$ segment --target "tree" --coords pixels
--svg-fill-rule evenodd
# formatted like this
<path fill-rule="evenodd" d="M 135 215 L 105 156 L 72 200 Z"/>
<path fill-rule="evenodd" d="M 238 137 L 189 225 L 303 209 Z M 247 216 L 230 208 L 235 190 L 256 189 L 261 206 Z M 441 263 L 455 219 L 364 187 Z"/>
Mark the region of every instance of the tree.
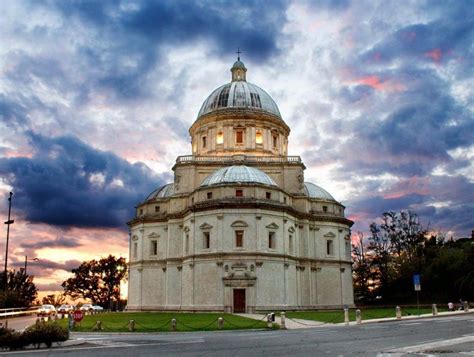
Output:
<path fill-rule="evenodd" d="M 65 303 L 66 299 L 66 297 L 64 294 L 60 294 L 56 295 L 57 294 L 52 294 L 45 296 L 42 300 L 42 304 L 49 304 L 55 306 L 59 306 Z"/>
<path fill-rule="evenodd" d="M 5 283 L 4 272 L 0 273 L 0 279 L 3 283 L 2 291 L 0 293 L 0 308 L 29 307 L 36 298 L 38 290 L 33 282 L 34 277 L 25 273 L 25 269 L 21 268 L 17 271 L 13 270 L 8 271 L 6 280 L 7 284 L 5 289 Z"/>
<path fill-rule="evenodd" d="M 70 296 L 74 299 L 79 298 L 90 299 L 93 304 L 98 304 L 104 307 L 110 307 L 113 301 L 119 301 L 120 297 L 120 282 L 126 277 L 127 271 L 127 267 L 125 258 L 118 258 L 111 255 L 99 260 L 84 261 L 78 268 L 72 270 L 73 276 L 62 283 L 64 290 L 64 294 Z"/>
<path fill-rule="evenodd" d="M 370 290 L 372 283 L 373 279 L 371 256 L 368 254 L 366 252 L 367 247 L 364 241 L 364 237 L 362 232 L 358 232 L 356 240 L 352 244 L 353 269 L 354 285 L 355 295 L 361 300 L 366 301 L 370 294 Z"/>

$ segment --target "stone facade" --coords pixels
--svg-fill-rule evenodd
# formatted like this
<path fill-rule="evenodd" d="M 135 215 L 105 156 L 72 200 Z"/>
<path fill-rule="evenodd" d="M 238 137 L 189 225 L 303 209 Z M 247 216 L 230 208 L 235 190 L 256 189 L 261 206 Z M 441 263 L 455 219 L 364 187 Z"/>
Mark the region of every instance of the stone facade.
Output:
<path fill-rule="evenodd" d="M 130 257 L 128 310 L 160 310 L 248 312 L 275 310 L 293 310 L 338 307 L 353 304 L 350 232 L 352 222 L 344 217 L 344 206 L 319 187 L 304 182 L 304 165 L 299 156 L 287 156 L 289 129 L 275 108 L 265 106 L 267 99 L 263 91 L 252 93 L 254 86 L 245 87 L 246 67 L 238 60 L 232 69 L 234 86 L 215 95 L 216 108 L 205 107 L 212 97 L 206 101 L 196 121 L 191 127 L 192 155 L 178 157 L 173 168 L 175 179 L 173 183 L 155 191 L 143 202 L 137 206 L 136 217 L 130 221 Z M 231 98 L 226 98 L 226 90 L 235 97 L 248 95 L 253 105 L 247 106 L 244 99 L 231 107 Z"/>

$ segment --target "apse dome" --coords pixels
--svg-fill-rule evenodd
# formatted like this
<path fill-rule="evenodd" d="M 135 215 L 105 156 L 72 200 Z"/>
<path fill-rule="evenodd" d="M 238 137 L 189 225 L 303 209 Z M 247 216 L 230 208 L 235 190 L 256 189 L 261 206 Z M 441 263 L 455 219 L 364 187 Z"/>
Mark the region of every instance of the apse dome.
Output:
<path fill-rule="evenodd" d="M 330 200 L 335 201 L 331 194 L 330 194 L 325 190 L 319 186 L 309 182 L 304 182 L 304 188 L 305 194 L 311 198 Z"/>
<path fill-rule="evenodd" d="M 261 170 L 243 165 L 236 165 L 219 169 L 204 179 L 200 186 L 203 187 L 222 184 L 229 183 L 255 183 L 267 185 L 272 186 L 277 186 L 273 179 Z"/>
<path fill-rule="evenodd" d="M 146 199 L 147 201 L 150 200 L 160 198 L 166 198 L 172 196 L 174 193 L 174 185 L 173 183 L 169 183 L 153 191 Z"/>

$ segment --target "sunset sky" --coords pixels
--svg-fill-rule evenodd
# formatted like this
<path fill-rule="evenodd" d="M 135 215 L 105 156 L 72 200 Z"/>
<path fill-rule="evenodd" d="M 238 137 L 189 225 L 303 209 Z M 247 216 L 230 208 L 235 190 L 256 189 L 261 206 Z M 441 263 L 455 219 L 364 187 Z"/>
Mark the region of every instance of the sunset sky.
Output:
<path fill-rule="evenodd" d="M 472 1 L 342 1 L 116 1 L 1 1 L 0 7 L 0 214 L 6 222 L 9 191 L 13 191 L 13 223 L 10 236 L 9 268 L 22 267 L 25 256 L 40 259 L 27 267 L 41 291 L 58 290 L 69 271 L 83 261 L 111 254 L 128 256 L 127 221 L 134 215 L 134 206 L 154 189 L 173 180 L 171 168 L 177 156 L 192 153 L 188 131 L 203 102 L 213 89 L 230 81 L 230 68 L 240 47 L 242 61 L 248 66 L 247 80 L 265 89 L 275 100 L 290 130 L 289 155 L 300 155 L 306 164 L 305 179 L 323 187 L 347 207 L 348 216 L 356 222 L 352 232 L 367 231 L 369 224 L 387 210 L 411 209 L 420 215 L 424 225 L 454 237 L 469 236 L 474 226 L 474 7 Z M 3 267 L 7 226 L 2 229 L 0 252 Z"/>

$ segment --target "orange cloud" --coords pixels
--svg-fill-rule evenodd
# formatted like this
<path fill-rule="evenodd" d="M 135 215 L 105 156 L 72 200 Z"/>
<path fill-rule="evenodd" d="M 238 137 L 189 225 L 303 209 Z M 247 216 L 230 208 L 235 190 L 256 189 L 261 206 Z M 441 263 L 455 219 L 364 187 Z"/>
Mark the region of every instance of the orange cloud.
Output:
<path fill-rule="evenodd" d="M 424 54 L 425 57 L 429 57 L 430 58 L 434 61 L 438 63 L 441 61 L 442 55 L 443 55 L 441 50 L 438 48 L 437 48 L 425 53 Z"/>
<path fill-rule="evenodd" d="M 406 89 L 405 85 L 395 81 L 388 80 L 382 81 L 380 77 L 375 75 L 364 76 L 366 77 L 357 78 L 351 82 L 355 83 L 368 86 L 376 90 L 383 91 L 398 92 L 403 91 Z"/>

